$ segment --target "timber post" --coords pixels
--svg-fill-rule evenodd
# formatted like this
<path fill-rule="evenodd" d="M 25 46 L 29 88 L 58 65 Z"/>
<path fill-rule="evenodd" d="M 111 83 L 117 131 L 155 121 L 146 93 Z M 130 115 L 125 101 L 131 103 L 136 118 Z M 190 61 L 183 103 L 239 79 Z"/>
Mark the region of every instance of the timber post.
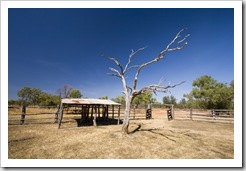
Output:
<path fill-rule="evenodd" d="M 23 125 L 25 121 L 26 109 L 26 105 L 24 105 L 23 104 L 21 117 L 20 124 Z"/>
<path fill-rule="evenodd" d="M 109 108 L 109 105 L 106 105 L 106 116 L 107 120 L 109 116 L 109 110 L 108 112 Z"/>
<path fill-rule="evenodd" d="M 98 117 L 100 117 L 100 105 L 96 106 L 98 107 Z"/>
<path fill-rule="evenodd" d="M 151 105 L 149 103 L 146 113 L 146 119 L 151 119 L 152 115 Z"/>
<path fill-rule="evenodd" d="M 59 113 L 60 105 L 57 105 L 57 110 L 55 114 L 55 116 L 54 123 L 58 123 L 58 117 Z"/>
<path fill-rule="evenodd" d="M 112 119 L 114 119 L 114 105 L 112 105 Z"/>
<path fill-rule="evenodd" d="M 136 105 L 134 105 L 133 118 L 134 119 L 135 119 L 136 111 Z"/>
<path fill-rule="evenodd" d="M 190 120 L 192 120 L 192 108 L 190 108 Z"/>
<path fill-rule="evenodd" d="M 59 112 L 60 114 L 59 113 L 58 124 L 58 128 L 60 128 L 63 116 L 63 104 L 61 103 Z"/>
<path fill-rule="evenodd" d="M 120 122 L 120 104 L 118 107 L 118 123 L 117 123 L 119 126 Z"/>
<path fill-rule="evenodd" d="M 171 121 L 172 119 L 172 111 L 170 107 L 167 111 L 167 115 L 168 121 Z"/>
<path fill-rule="evenodd" d="M 93 116 L 93 126 L 96 127 L 97 127 L 96 119 L 96 115 L 98 114 L 94 113 Z"/>
<path fill-rule="evenodd" d="M 213 108 L 212 110 L 212 116 L 213 120 L 216 120 L 215 110 Z"/>

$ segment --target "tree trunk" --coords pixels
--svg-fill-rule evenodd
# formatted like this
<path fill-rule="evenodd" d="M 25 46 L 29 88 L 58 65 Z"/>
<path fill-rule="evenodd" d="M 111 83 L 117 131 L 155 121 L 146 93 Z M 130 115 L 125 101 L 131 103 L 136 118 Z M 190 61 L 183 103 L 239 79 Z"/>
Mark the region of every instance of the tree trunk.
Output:
<path fill-rule="evenodd" d="M 126 98 L 126 106 L 124 115 L 124 119 L 122 127 L 122 131 L 127 134 L 129 133 L 128 128 L 129 126 L 130 112 L 131 98 Z"/>

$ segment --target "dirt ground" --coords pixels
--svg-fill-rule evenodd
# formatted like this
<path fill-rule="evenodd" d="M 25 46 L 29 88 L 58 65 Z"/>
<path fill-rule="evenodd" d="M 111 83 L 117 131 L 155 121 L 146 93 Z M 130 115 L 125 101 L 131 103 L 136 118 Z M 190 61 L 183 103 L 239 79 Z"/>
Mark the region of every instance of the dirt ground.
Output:
<path fill-rule="evenodd" d="M 49 123 L 27 123 L 23 125 L 15 124 L 9 124 L 8 133 L 8 158 L 11 159 L 234 159 L 234 123 L 227 123 L 192 120 L 187 119 L 189 113 L 182 111 L 175 111 L 175 119 L 171 121 L 167 121 L 166 110 L 160 109 L 153 109 L 153 118 L 148 120 L 142 119 L 130 120 L 130 130 L 131 134 L 126 135 L 121 132 L 121 125 L 100 125 L 96 128 L 92 126 L 77 127 L 76 121 L 62 123 L 60 130 L 57 124 Z M 20 115 L 13 115 L 14 111 L 9 111 L 9 119 L 20 118 Z M 139 123 L 143 126 L 137 131 L 133 132 L 138 126 Z M 51 120 L 53 121 L 54 116 L 52 113 Z"/>

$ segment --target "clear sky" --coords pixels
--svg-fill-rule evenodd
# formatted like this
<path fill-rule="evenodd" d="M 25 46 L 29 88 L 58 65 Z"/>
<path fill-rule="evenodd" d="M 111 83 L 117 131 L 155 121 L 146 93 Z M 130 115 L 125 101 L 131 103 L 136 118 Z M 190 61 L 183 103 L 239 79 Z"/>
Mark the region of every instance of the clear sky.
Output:
<path fill-rule="evenodd" d="M 95 98 L 106 96 L 113 98 L 122 94 L 122 84 L 120 78 L 107 76 L 109 66 L 118 68 L 113 62 L 101 56 L 103 54 L 118 59 L 122 64 L 126 64 L 129 55 L 132 49 L 136 50 L 141 47 L 148 46 L 145 50 L 134 56 L 133 61 L 135 65 L 154 59 L 170 42 L 182 28 L 189 28 L 181 35 L 192 34 L 187 40 L 188 44 L 183 50 L 171 52 L 166 54 L 165 59 L 151 65 L 143 69 L 139 77 L 139 81 L 138 88 L 154 83 L 158 83 L 162 77 L 164 80 L 163 85 L 180 83 L 185 80 L 185 83 L 173 89 L 170 89 L 170 93 L 164 94 L 158 93 L 157 100 L 161 102 L 163 96 L 174 95 L 178 100 L 191 91 L 193 80 L 205 74 L 209 75 L 220 82 L 227 83 L 234 79 L 234 13 L 233 9 L 207 9 L 203 8 L 195 9 L 167 9 L 163 8 L 159 9 L 91 9 L 9 9 L 8 24 L 8 88 L 9 99 L 17 99 L 17 91 L 26 86 L 34 88 L 41 88 L 44 92 L 56 94 L 59 88 L 66 84 L 75 89 L 80 90 L 84 97 Z M 127 80 L 129 85 L 132 86 L 132 77 L 135 73 L 137 69 L 132 69 Z"/>

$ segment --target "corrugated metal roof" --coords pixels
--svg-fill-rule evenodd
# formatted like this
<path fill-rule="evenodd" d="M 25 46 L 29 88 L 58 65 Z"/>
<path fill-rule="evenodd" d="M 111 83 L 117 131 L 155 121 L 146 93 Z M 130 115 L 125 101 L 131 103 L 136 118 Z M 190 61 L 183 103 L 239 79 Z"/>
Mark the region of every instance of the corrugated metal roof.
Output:
<path fill-rule="evenodd" d="M 111 100 L 97 99 L 62 99 L 61 103 L 62 102 L 64 104 L 94 104 L 98 105 L 96 104 L 105 105 L 122 105 L 119 103 L 117 103 Z"/>

